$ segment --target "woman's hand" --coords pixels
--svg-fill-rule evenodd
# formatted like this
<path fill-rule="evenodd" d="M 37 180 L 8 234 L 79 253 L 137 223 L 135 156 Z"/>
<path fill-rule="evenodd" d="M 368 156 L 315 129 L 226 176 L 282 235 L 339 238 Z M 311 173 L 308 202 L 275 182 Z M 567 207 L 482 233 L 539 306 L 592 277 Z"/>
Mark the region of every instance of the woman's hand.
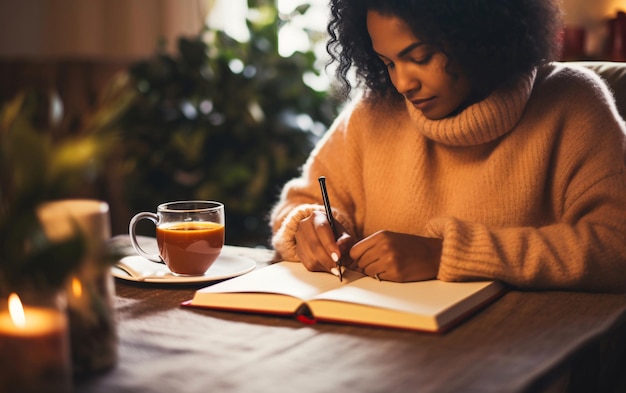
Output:
<path fill-rule="evenodd" d="M 296 240 L 296 252 L 303 265 L 310 271 L 324 271 L 338 274 L 337 267 L 337 262 L 343 255 L 342 263 L 351 263 L 349 259 L 349 250 L 355 242 L 345 229 L 339 222 L 335 221 L 337 232 L 341 235 L 336 242 L 327 217 L 325 213 L 320 211 L 314 211 L 311 215 L 301 221 L 295 236 Z"/>
<path fill-rule="evenodd" d="M 354 244 L 350 251 L 350 256 L 353 262 L 350 268 L 364 272 L 366 275 L 374 277 L 378 275 L 378 279 L 399 282 L 418 281 L 432 279 L 437 276 L 442 252 L 442 239 L 428 238 L 412 235 L 387 231 L 380 231 Z"/>

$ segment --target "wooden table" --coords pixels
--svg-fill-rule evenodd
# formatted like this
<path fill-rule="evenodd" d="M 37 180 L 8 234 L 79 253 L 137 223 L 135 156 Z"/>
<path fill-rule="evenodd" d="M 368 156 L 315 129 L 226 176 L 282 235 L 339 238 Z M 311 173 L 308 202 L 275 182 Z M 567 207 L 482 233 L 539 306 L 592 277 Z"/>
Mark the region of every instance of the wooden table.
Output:
<path fill-rule="evenodd" d="M 76 382 L 76 392 L 292 392 L 481 392 L 625 392 L 626 386 L 626 295 L 578 293 L 574 292 L 510 292 L 493 304 L 451 331 L 442 335 L 358 326 L 324 324 L 306 325 L 289 318 L 183 308 L 179 304 L 191 298 L 198 286 L 169 286 L 133 283 L 117 279 L 115 304 L 118 321 L 119 361 L 113 370 Z M 228 251 L 253 258 L 260 268 L 272 262 L 273 252 L 268 250 L 230 247 Z"/>

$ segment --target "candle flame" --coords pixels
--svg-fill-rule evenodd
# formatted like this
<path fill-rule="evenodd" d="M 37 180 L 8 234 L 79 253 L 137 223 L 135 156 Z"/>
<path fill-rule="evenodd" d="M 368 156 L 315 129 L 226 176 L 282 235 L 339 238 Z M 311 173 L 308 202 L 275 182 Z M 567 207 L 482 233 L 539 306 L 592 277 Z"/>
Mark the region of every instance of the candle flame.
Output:
<path fill-rule="evenodd" d="M 80 298 L 82 295 L 82 290 L 83 292 L 82 285 L 81 281 L 75 277 L 73 277 L 71 283 L 72 288 L 72 292 L 76 298 Z"/>
<path fill-rule="evenodd" d="M 10 293 L 8 301 L 9 313 L 12 320 L 15 325 L 20 328 L 24 328 L 26 323 L 25 318 L 24 310 L 21 302 L 19 296 L 15 293 Z"/>

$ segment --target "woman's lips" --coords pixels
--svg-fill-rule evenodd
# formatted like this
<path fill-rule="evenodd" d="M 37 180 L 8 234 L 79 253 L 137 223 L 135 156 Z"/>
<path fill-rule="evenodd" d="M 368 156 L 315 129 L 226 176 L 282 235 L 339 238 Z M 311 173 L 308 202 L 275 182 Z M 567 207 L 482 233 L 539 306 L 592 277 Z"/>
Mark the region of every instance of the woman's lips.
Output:
<path fill-rule="evenodd" d="M 418 109 L 423 109 L 431 103 L 435 98 L 436 97 L 428 97 L 430 98 L 420 99 L 412 99 L 408 100 L 413 104 L 413 106 Z"/>

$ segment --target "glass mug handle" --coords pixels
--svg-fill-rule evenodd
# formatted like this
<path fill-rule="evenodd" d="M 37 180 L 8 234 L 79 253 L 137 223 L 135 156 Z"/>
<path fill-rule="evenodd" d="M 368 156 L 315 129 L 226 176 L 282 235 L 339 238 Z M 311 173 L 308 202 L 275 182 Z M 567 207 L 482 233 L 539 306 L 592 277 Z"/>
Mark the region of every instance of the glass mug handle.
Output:
<path fill-rule="evenodd" d="M 144 251 L 140 246 L 137 240 L 135 228 L 138 222 L 143 219 L 147 219 L 151 221 L 157 226 L 158 221 L 158 217 L 156 214 L 148 212 L 143 212 L 135 215 L 131 220 L 129 224 L 129 232 L 131 243 L 136 252 L 143 257 L 152 261 L 162 263 L 162 260 L 159 254 L 149 254 Z"/>

